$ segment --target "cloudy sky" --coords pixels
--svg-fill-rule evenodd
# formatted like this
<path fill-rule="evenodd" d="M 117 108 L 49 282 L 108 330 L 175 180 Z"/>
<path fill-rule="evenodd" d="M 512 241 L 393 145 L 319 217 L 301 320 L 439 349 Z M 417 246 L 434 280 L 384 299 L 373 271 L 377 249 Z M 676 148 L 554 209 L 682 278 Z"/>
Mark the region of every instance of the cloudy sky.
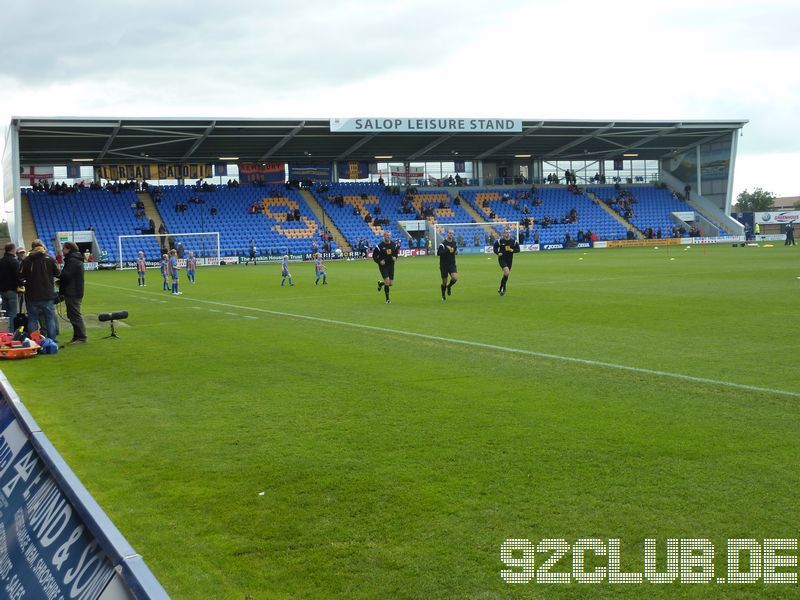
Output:
<path fill-rule="evenodd" d="M 760 186 L 781 196 L 800 195 L 795 167 L 800 159 L 800 1 L 674 0 L 667 2 L 615 1 L 598 2 L 570 1 L 401 0 L 393 2 L 319 0 L 243 2 L 169 2 L 145 0 L 109 3 L 48 1 L 4 3 L 0 29 L 0 125 L 8 125 L 11 116 L 313 117 L 382 116 L 480 116 L 540 119 L 749 119 L 740 140 L 734 193 Z"/>

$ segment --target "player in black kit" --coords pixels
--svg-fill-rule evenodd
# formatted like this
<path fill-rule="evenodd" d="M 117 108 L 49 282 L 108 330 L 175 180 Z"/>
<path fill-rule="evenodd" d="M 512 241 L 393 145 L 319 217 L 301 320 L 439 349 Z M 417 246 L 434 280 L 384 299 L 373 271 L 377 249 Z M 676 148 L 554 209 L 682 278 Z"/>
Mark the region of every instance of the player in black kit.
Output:
<path fill-rule="evenodd" d="M 513 254 L 520 252 L 520 247 L 518 242 L 510 237 L 510 231 L 507 227 L 503 233 L 503 237 L 495 242 L 493 246 L 494 253 L 498 255 L 499 265 L 503 271 L 503 275 L 498 292 L 501 297 L 505 295 L 507 282 L 513 262 Z"/>
<path fill-rule="evenodd" d="M 446 301 L 446 295 L 451 295 L 452 286 L 455 285 L 458 279 L 458 274 L 456 264 L 456 256 L 458 252 L 457 245 L 454 239 L 454 230 L 451 229 L 447 231 L 446 239 L 441 242 L 438 247 L 437 252 L 440 259 L 440 274 L 442 279 L 441 288 L 442 301 Z M 448 275 L 450 279 L 448 284 Z"/>
<path fill-rule="evenodd" d="M 383 288 L 386 299 L 386 304 L 390 304 L 390 288 L 393 284 L 395 262 L 398 255 L 399 248 L 399 244 L 391 240 L 391 231 L 385 231 L 383 235 L 384 240 L 375 246 L 373 250 L 373 260 L 378 264 L 383 281 L 378 281 L 378 292 Z"/>

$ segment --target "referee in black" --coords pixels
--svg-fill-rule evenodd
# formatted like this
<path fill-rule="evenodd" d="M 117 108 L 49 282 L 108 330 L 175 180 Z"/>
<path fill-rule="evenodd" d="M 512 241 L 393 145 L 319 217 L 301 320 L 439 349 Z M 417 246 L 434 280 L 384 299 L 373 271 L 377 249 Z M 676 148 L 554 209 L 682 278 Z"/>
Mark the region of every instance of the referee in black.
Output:
<path fill-rule="evenodd" d="M 390 304 L 390 288 L 393 284 L 395 264 L 399 249 L 399 244 L 391 240 L 391 232 L 388 230 L 383 233 L 383 241 L 377 244 L 373 250 L 372 258 L 378 265 L 383 280 L 378 282 L 377 286 L 379 291 L 383 288 L 386 299 L 386 304 Z"/>
<path fill-rule="evenodd" d="M 458 279 L 458 274 L 456 264 L 456 256 L 458 252 L 457 245 L 454 239 L 454 229 L 447 230 L 446 238 L 439 245 L 437 251 L 439 257 L 440 267 L 440 274 L 442 279 L 441 286 L 441 297 L 444 302 L 447 296 L 451 295 L 452 286 L 455 285 Z"/>
<path fill-rule="evenodd" d="M 495 241 L 493 248 L 494 253 L 498 255 L 499 264 L 503 272 L 503 276 L 500 282 L 500 286 L 498 290 L 499 296 L 504 296 L 506 292 L 506 285 L 513 263 L 513 254 L 520 252 L 520 247 L 518 242 L 510 237 L 510 232 L 509 228 L 505 228 L 501 239 Z"/>

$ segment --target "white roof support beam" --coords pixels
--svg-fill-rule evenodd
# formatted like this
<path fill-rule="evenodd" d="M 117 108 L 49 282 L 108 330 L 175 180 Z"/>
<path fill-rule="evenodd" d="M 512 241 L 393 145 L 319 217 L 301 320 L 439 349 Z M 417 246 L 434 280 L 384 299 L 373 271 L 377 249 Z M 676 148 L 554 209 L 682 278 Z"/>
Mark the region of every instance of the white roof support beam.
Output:
<path fill-rule="evenodd" d="M 206 129 L 200 137 L 195 141 L 187 152 L 181 157 L 181 162 L 186 161 L 197 149 L 209 136 L 213 131 L 216 125 L 216 121 L 212 121 L 210 125 Z"/>
<path fill-rule="evenodd" d="M 335 161 L 345 160 L 348 156 L 363 146 L 376 137 L 377 133 L 364 137 L 350 147 L 337 157 L 336 156 Z"/>
<path fill-rule="evenodd" d="M 105 156 L 109 150 L 112 144 L 116 138 L 121 128 L 122 122 L 118 121 L 115 126 L 108 138 L 102 150 L 98 156 L 96 160 L 101 161 Z"/>
<path fill-rule="evenodd" d="M 439 145 L 444 142 L 453 137 L 453 134 L 442 136 L 427 145 L 419 150 L 408 156 L 408 162 L 414 161 Z"/>
<path fill-rule="evenodd" d="M 549 157 L 556 159 L 567 150 L 599 136 L 615 127 L 615 123 L 611 123 L 606 126 L 595 130 L 591 133 L 574 140 L 548 153 Z"/>
<path fill-rule="evenodd" d="M 263 155 L 258 160 L 259 163 L 264 161 L 274 154 L 301 132 L 307 121 L 303 121 L 275 144 Z"/>
<path fill-rule="evenodd" d="M 486 151 L 476 156 L 474 160 L 482 160 L 490 156 L 496 152 L 535 133 L 544 127 L 544 122 L 540 121 L 538 124 L 532 127 L 527 131 L 520 135 L 515 136 L 505 141 L 500 143 Z"/>

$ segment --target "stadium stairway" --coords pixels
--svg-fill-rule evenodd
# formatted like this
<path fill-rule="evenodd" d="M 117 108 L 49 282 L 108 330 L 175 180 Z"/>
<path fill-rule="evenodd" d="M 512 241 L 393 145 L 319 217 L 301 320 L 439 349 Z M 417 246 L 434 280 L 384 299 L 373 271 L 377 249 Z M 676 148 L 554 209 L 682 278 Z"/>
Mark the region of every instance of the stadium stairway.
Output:
<path fill-rule="evenodd" d="M 21 199 L 21 204 L 23 231 L 23 240 L 16 240 L 20 244 L 27 248 L 26 249 L 30 248 L 30 244 L 33 240 L 38 238 L 36 227 L 29 199 L 27 194 L 22 194 Z M 55 240 L 43 240 L 47 245 L 55 243 Z"/>
<path fill-rule="evenodd" d="M 483 223 L 488 222 L 483 215 L 479 214 L 473 207 L 470 203 L 465 200 L 461 202 L 461 205 L 471 217 L 475 223 Z"/>
<path fill-rule="evenodd" d="M 143 203 L 145 215 L 147 219 L 153 219 L 155 227 L 155 231 L 158 232 L 163 222 L 158 208 L 152 200 L 152 196 L 147 192 L 137 192 L 137 199 Z"/>
<path fill-rule="evenodd" d="M 639 240 L 645 239 L 644 233 L 642 232 L 625 219 L 599 198 L 593 192 L 584 191 L 584 195 L 592 199 L 592 201 L 600 207 L 628 230 L 632 231 Z"/>
<path fill-rule="evenodd" d="M 343 252 L 348 253 L 353 250 L 330 216 L 326 214 L 324 210 L 315 197 L 311 192 L 305 189 L 300 189 L 299 192 L 321 224 L 322 222 L 331 234 L 336 244 Z"/>
<path fill-rule="evenodd" d="M 703 209 L 690 199 L 687 199 L 686 202 L 699 214 L 708 221 L 718 228 L 720 231 L 725 233 L 729 235 L 733 235 L 730 230 L 715 219 L 707 214 Z"/>

